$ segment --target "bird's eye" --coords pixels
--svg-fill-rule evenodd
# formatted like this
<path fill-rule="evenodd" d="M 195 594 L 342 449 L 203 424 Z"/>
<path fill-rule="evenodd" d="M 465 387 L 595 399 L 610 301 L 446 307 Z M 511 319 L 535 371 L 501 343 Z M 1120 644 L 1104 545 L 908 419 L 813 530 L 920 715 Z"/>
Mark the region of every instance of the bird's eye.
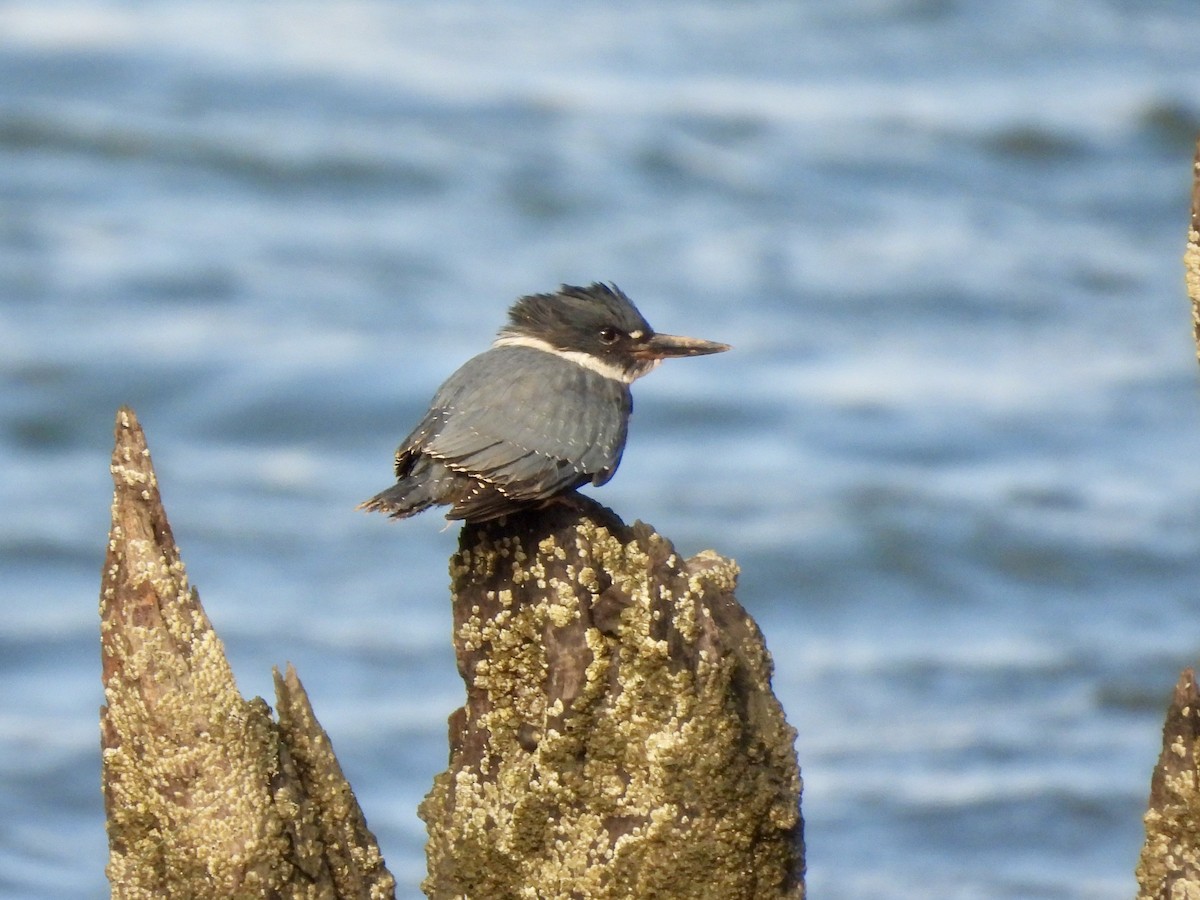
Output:
<path fill-rule="evenodd" d="M 602 343 L 607 344 L 613 344 L 619 339 L 620 335 L 619 330 L 610 326 L 602 328 L 599 332 L 599 337 Z"/>

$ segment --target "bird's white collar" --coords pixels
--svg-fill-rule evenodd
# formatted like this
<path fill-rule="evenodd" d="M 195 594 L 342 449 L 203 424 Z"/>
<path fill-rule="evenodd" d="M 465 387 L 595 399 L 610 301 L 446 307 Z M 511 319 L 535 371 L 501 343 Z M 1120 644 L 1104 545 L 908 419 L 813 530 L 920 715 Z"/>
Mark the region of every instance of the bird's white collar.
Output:
<path fill-rule="evenodd" d="M 605 378 L 629 384 L 656 368 L 661 360 L 638 362 L 631 368 L 624 368 L 584 352 L 557 348 L 543 339 L 526 335 L 515 335 L 509 334 L 498 337 L 492 344 L 492 348 L 513 347 L 524 347 L 549 353 L 574 363 Z"/>

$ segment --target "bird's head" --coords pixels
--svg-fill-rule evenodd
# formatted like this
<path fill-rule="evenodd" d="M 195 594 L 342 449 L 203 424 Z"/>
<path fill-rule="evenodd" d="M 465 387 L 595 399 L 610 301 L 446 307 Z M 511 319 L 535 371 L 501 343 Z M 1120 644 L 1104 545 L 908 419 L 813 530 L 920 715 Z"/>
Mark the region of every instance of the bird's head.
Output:
<path fill-rule="evenodd" d="M 595 283 L 586 287 L 563 285 L 555 294 L 539 294 L 522 297 L 509 309 L 509 321 L 498 337 L 495 346 L 529 346 L 555 353 L 610 377 L 630 383 L 655 368 L 663 358 L 707 355 L 731 349 L 727 344 L 674 335 L 656 333 L 627 296 L 614 285 Z"/>

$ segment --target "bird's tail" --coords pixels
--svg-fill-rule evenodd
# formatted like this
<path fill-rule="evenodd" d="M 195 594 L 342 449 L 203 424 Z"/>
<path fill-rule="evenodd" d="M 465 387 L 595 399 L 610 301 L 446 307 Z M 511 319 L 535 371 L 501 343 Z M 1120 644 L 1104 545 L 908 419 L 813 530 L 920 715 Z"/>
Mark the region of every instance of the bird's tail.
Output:
<path fill-rule="evenodd" d="M 444 501 L 443 496 L 450 473 L 439 462 L 431 466 L 419 466 L 395 484 L 360 504 L 357 508 L 366 511 L 382 512 L 393 518 L 407 518 Z"/>

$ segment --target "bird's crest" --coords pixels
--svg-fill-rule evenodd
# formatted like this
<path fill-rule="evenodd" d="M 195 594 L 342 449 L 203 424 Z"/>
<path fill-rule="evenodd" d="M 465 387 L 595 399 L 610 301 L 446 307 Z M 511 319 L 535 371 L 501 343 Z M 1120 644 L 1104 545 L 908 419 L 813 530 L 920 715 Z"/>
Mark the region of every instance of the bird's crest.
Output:
<path fill-rule="evenodd" d="M 652 334 L 653 330 L 628 297 L 616 285 L 596 282 L 586 286 L 562 285 L 557 292 L 528 295 L 517 300 L 508 311 L 509 322 L 500 332 L 501 336 L 528 335 L 553 336 L 564 331 L 574 331 L 582 327 L 611 325 L 627 333 L 640 331 L 644 334 Z"/>

